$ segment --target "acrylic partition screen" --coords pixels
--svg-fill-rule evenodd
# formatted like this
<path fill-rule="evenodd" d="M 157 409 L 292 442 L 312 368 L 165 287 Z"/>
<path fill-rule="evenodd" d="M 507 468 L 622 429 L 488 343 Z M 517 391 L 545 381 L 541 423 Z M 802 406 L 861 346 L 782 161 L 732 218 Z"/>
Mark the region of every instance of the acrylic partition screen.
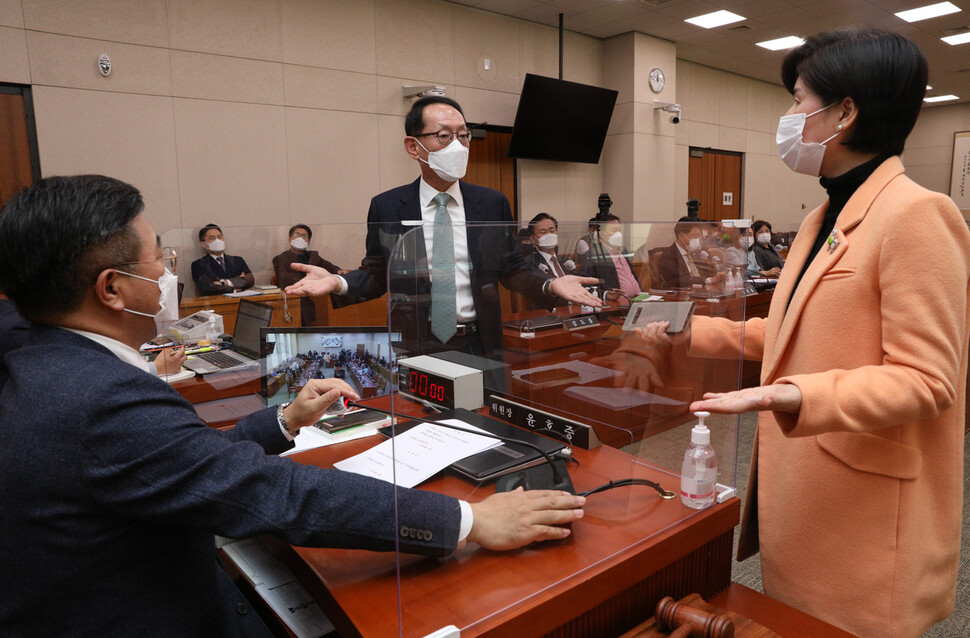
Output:
<path fill-rule="evenodd" d="M 481 225 L 453 228 L 455 300 L 450 309 L 454 333 L 441 339 L 435 310 L 434 227 L 338 225 L 314 226 L 309 249 L 347 273 L 347 294 L 298 299 L 272 286 L 292 274 L 287 228 L 223 228 L 227 254 L 243 257 L 256 277 L 251 301 L 273 307 L 271 324 L 260 333 L 261 378 L 204 377 L 186 383 L 212 386 L 221 399 L 196 408 L 216 411 L 212 426 L 235 401 L 243 411 L 291 400 L 313 379 L 342 378 L 372 407 L 393 412 L 394 426 L 380 432 L 375 421 L 345 428 L 329 417 L 298 435 L 292 462 L 353 469 L 451 498 L 428 503 L 400 490 L 395 514 L 384 522 L 399 540 L 395 552 L 293 547 L 265 540 L 294 571 L 312 600 L 346 634 L 424 636 L 452 624 L 466 637 L 496 631 L 505 635 L 542 634 L 564 626 L 587 634 L 618 635 L 649 616 L 660 595 L 680 596 L 724 586 L 730 575 L 730 532 L 737 520 L 726 520 L 736 485 L 738 417 L 714 415 L 706 420 L 717 461 L 714 506 L 694 510 L 681 502 L 681 473 L 695 420 L 688 405 L 707 391 L 727 391 L 758 383 L 759 362 L 743 360 L 746 317 L 766 315 L 773 281 L 748 268 L 740 231 L 701 227 L 700 246 L 677 251 L 674 223 L 603 224 L 595 233 L 583 224 L 559 223 L 554 247 L 514 226 Z M 474 504 L 516 485 L 589 492 L 583 518 L 570 525 L 570 537 L 505 551 L 486 548 L 495 539 L 465 543 L 453 552 L 456 498 Z M 175 229 L 162 234 L 162 243 L 178 250 L 182 318 L 204 310 L 214 310 L 231 336 L 239 314 L 239 297 L 197 294 L 190 265 L 204 255 L 194 229 Z M 602 305 L 584 306 L 542 291 L 547 278 L 561 274 L 591 277 L 588 290 Z M 463 458 L 446 457 L 500 442 L 489 437 L 469 441 L 464 433 L 417 423 L 437 419 L 483 428 L 491 434 L 519 440 Z M 707 538 L 719 524 L 720 549 L 702 544 L 684 556 L 681 535 Z M 691 464 L 695 489 L 710 481 L 707 464 Z M 636 609 L 622 611 L 622 590 L 632 597 L 636 589 Z M 679 324 L 668 333 L 656 329 L 659 318 Z M 363 260 L 367 230 L 374 257 Z M 343 463 L 369 451 L 373 458 Z M 558 466 L 554 475 L 542 453 Z"/>
<path fill-rule="evenodd" d="M 401 338 L 393 347 L 396 390 L 390 402 L 397 419 L 392 453 L 401 475 L 436 459 L 444 469 L 415 484 L 416 489 L 435 491 L 475 504 L 515 486 L 589 492 L 583 518 L 571 524 L 571 537 L 498 552 L 471 541 L 444 560 L 424 558 L 402 543 L 399 559 L 400 636 L 424 636 L 451 624 L 468 636 L 500 629 L 543 634 L 564 625 L 586 631 L 622 633 L 619 619 L 591 625 L 621 592 L 649 576 L 676 598 L 680 587 L 707 588 L 729 568 L 726 554 L 691 567 L 703 583 L 664 575 L 661 540 L 707 527 L 713 512 L 730 504 L 736 485 L 738 416 L 714 415 L 705 420 L 717 461 L 715 478 L 708 461 L 690 461 L 690 493 L 697 502 L 710 492 L 714 505 L 700 510 L 685 506 L 681 498 L 681 472 L 695 422 L 688 405 L 706 393 L 740 389 L 743 376 L 757 384 L 757 363 L 742 362 L 748 300 L 765 304 L 770 293 L 756 291 L 734 233 L 698 227 L 679 228 L 685 236 L 701 236 L 697 250 L 677 251 L 673 223 L 608 223 L 591 233 L 587 225 L 559 223 L 553 244 L 514 226 L 472 224 L 452 228 L 453 262 L 442 269 L 433 255 L 449 231 L 431 227 L 372 227 L 370 244 L 385 251 L 370 276 L 386 268 L 389 333 Z M 490 434 L 537 444 L 552 460 L 557 472 L 534 448 L 484 437 L 469 443 L 464 433 L 426 425 L 410 430 L 416 419 L 483 428 Z M 589 278 L 585 283 L 596 302 L 574 303 L 556 293 L 575 295 L 579 281 L 559 277 L 543 292 L 552 274 Z M 458 461 L 447 457 L 456 447 L 497 446 Z M 414 528 L 413 509 L 400 506 L 397 525 L 403 534 Z M 549 597 L 571 601 L 566 610 L 548 614 Z M 664 318 L 674 324 L 669 333 L 659 327 Z M 443 318 L 434 310 L 437 303 L 448 309 Z M 453 293 L 436 294 L 436 284 Z M 423 444 L 427 456 L 413 456 Z"/>

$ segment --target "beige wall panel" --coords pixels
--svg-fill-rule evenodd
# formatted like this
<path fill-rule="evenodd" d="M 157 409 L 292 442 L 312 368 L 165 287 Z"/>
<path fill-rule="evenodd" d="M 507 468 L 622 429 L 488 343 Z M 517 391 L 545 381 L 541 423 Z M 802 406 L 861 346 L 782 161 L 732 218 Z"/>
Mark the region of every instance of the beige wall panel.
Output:
<path fill-rule="evenodd" d="M 674 129 L 675 133 L 674 134 L 675 144 L 687 147 L 689 145 L 691 122 L 688 118 L 682 117 L 681 121 Z"/>
<path fill-rule="evenodd" d="M 572 219 L 567 213 L 567 187 L 566 170 L 571 164 L 561 162 L 521 159 L 517 160 L 518 176 L 519 219 L 523 224 L 540 212 L 547 212 L 562 222 Z"/>
<path fill-rule="evenodd" d="M 906 175 L 914 181 L 925 188 L 948 195 L 949 195 L 951 164 L 949 158 L 946 163 L 932 164 L 906 164 Z"/>
<path fill-rule="evenodd" d="M 687 201 L 688 197 L 689 175 L 689 148 L 684 145 L 677 145 L 675 142 L 674 153 L 674 166 L 675 170 L 673 195 L 675 206 L 680 205 Z M 686 206 L 683 207 L 684 213 L 686 215 Z"/>
<path fill-rule="evenodd" d="M 774 134 L 766 133 L 754 130 L 746 130 L 746 142 L 745 146 L 746 152 L 771 156 L 777 155 L 777 148 Z"/>
<path fill-rule="evenodd" d="M 287 167 L 291 223 L 302 221 L 307 224 L 353 222 L 365 223 L 369 200 L 380 191 L 379 176 L 378 115 L 291 108 L 286 110 L 286 131 Z"/>
<path fill-rule="evenodd" d="M 705 148 L 717 148 L 718 140 L 718 126 L 700 121 L 695 121 L 691 120 L 688 132 L 689 133 L 688 142 L 689 146 L 693 146 Z"/>
<path fill-rule="evenodd" d="M 674 102 L 680 103 L 684 111 L 688 115 L 687 119 L 691 119 L 689 114 L 692 112 L 691 95 L 691 72 L 694 66 L 692 63 L 678 59 L 675 64 L 676 74 L 678 81 Z"/>
<path fill-rule="evenodd" d="M 738 152 L 744 152 L 747 144 L 747 131 L 740 128 L 734 128 L 726 126 L 719 126 L 717 149 Z"/>
<path fill-rule="evenodd" d="M 720 81 L 718 87 L 710 87 L 709 93 L 713 93 L 716 97 L 718 104 L 718 117 L 717 121 L 720 125 L 740 129 L 747 128 L 748 100 L 748 87 L 752 82 L 740 76 L 719 71 Z"/>
<path fill-rule="evenodd" d="M 456 7 L 454 11 L 455 49 L 454 63 L 456 78 L 460 84 L 479 89 L 519 93 L 522 85 L 519 57 L 519 29 L 520 21 L 476 10 Z M 483 69 L 486 57 L 490 63 L 490 70 Z"/>
<path fill-rule="evenodd" d="M 672 116 L 670 112 L 655 110 L 652 102 L 635 102 L 635 132 L 667 136 L 675 139 L 685 121 L 682 115 L 680 124 L 673 124 L 670 120 Z"/>
<path fill-rule="evenodd" d="M 715 124 L 719 122 L 721 106 L 719 91 L 721 77 L 723 73 L 705 66 L 691 64 L 690 81 L 690 111 L 685 113 L 693 122 L 704 122 Z M 747 108 L 745 103 L 741 108 Z"/>
<path fill-rule="evenodd" d="M 793 105 L 793 97 L 787 90 L 782 87 L 772 92 L 772 102 L 770 112 L 767 116 L 771 124 L 770 132 L 774 133 L 777 129 L 778 121 Z"/>
<path fill-rule="evenodd" d="M 612 116 L 608 130 L 608 135 L 615 135 L 631 133 L 635 130 L 636 111 L 634 102 L 616 103 Z"/>
<path fill-rule="evenodd" d="M 570 163 L 565 163 L 565 197 L 560 220 L 580 222 L 585 222 L 597 212 L 597 204 L 598 196 L 602 192 L 603 176 L 602 159 L 600 164 Z"/>
<path fill-rule="evenodd" d="M 467 121 L 478 123 L 486 123 L 494 125 L 513 126 L 519 98 L 518 93 L 504 93 L 493 91 L 488 91 L 457 86 L 453 96 L 461 105 Z"/>
<path fill-rule="evenodd" d="M 792 186 L 792 179 L 794 175 L 782 162 L 767 162 L 767 183 L 771 185 L 767 192 L 767 206 L 763 208 L 750 208 L 745 211 L 746 216 L 755 219 L 765 219 L 773 225 L 773 229 L 778 232 L 792 230 L 796 230 L 802 218 L 791 221 L 794 211 L 806 212 L 808 211 L 800 211 L 800 206 L 793 201 Z"/>
<path fill-rule="evenodd" d="M 454 9 L 452 5 L 424 0 L 376 0 L 376 57 L 378 74 L 399 77 L 412 77 L 434 83 L 455 83 Z"/>
<path fill-rule="evenodd" d="M 172 48 L 207 53 L 227 55 L 282 62 L 281 12 L 279 0 L 207 0 L 203 2 L 196 0 L 169 0 L 170 38 Z"/>
<path fill-rule="evenodd" d="M 742 207 L 742 215 L 746 218 L 759 218 L 766 215 L 771 211 L 769 194 L 773 186 L 771 181 L 772 169 L 772 164 L 780 161 L 776 158 L 749 153 L 745 155 L 743 164 Z"/>
<path fill-rule="evenodd" d="M 286 92 L 285 99 L 287 106 L 304 107 L 356 112 L 375 113 L 377 109 L 377 77 L 371 74 L 366 74 L 285 64 L 282 68 Z"/>
<path fill-rule="evenodd" d="M 32 80 L 36 84 L 89 89 L 104 91 L 164 95 L 171 95 L 171 77 L 169 51 L 165 49 L 107 42 L 95 40 L 27 31 L 28 51 L 30 58 Z M 111 76 L 103 77 L 98 69 L 98 58 L 103 53 L 109 54 L 112 64 Z"/>
<path fill-rule="evenodd" d="M 175 98 L 174 102 L 180 190 L 183 225 L 197 228 L 211 221 L 218 223 L 231 221 L 237 225 L 263 225 L 269 220 L 287 218 L 289 209 L 286 166 L 284 115 L 282 107 Z"/>
<path fill-rule="evenodd" d="M 634 71 L 634 99 L 638 102 L 652 105 L 655 100 L 666 102 L 676 102 L 677 87 L 676 78 L 676 48 L 674 43 L 638 33 L 634 33 L 635 60 Z M 665 76 L 665 87 L 659 94 L 652 92 L 649 83 L 649 74 L 653 68 L 660 68 Z"/>
<path fill-rule="evenodd" d="M 633 214 L 631 221 L 674 221 L 684 214 L 682 203 L 675 200 L 674 191 L 671 187 L 675 182 L 674 142 L 672 137 L 664 136 L 636 134 L 636 170 L 633 176 L 634 184 L 634 200 L 631 207 Z"/>
<path fill-rule="evenodd" d="M 904 164 L 907 168 L 918 165 L 937 164 L 949 164 L 952 160 L 952 145 L 934 147 L 912 148 L 907 147 L 902 157 Z"/>
<path fill-rule="evenodd" d="M 954 106 L 942 106 L 922 109 L 913 130 L 907 139 L 906 149 L 910 149 L 930 147 L 948 147 L 952 149 L 954 131 L 967 130 L 963 125 L 964 109 L 960 108 L 961 104 Z"/>
<path fill-rule="evenodd" d="M 519 41 L 519 68 L 517 72 L 518 80 L 517 93 L 521 88 L 525 74 L 530 73 L 550 77 L 558 77 L 558 35 L 555 29 L 534 23 L 524 21 L 519 23 L 518 35 Z M 583 69 L 588 61 L 583 54 L 587 48 L 580 38 L 564 38 L 569 44 L 566 48 L 565 66 L 570 69 L 569 79 L 583 82 L 575 77 L 585 76 Z M 601 69 L 596 74 L 601 77 Z"/>
<path fill-rule="evenodd" d="M 420 168 L 417 164 L 406 152 L 404 146 L 404 117 L 381 115 L 378 118 L 377 128 L 379 136 L 379 185 L 374 194 L 411 182 L 420 176 Z"/>
<path fill-rule="evenodd" d="M 173 50 L 171 54 L 172 76 L 172 92 L 177 97 L 183 97 L 270 104 L 284 104 L 283 64 L 225 56 L 195 53 Z"/>
<path fill-rule="evenodd" d="M 30 84 L 31 78 L 26 37 L 24 30 L 14 28 L 0 27 L 0 58 L 3 62 L 0 66 L 0 81 L 13 83 Z"/>
<path fill-rule="evenodd" d="M 28 29 L 119 42 L 164 47 L 168 46 L 168 25 L 166 0 L 82 0 L 23 0 L 24 23 Z"/>
<path fill-rule="evenodd" d="M 603 183 L 602 192 L 609 192 L 615 203 L 628 209 L 635 203 L 629 200 L 634 192 L 635 179 L 652 179 L 652 177 L 641 173 L 634 164 L 634 148 L 635 142 L 633 133 L 621 135 L 607 135 L 600 161 L 603 171 Z"/>
<path fill-rule="evenodd" d="M 373 74 L 376 70 L 375 9 L 373 0 L 355 0 L 351 3 L 344 0 L 282 0 L 282 36 L 284 61 L 288 63 Z"/>
<path fill-rule="evenodd" d="M 0 0 L 0 26 L 6 26 L 20 28 L 24 28 L 23 10 L 21 0 Z"/>
<path fill-rule="evenodd" d="M 603 87 L 618 91 L 617 105 L 632 103 L 636 98 L 634 69 L 636 48 L 633 33 L 626 33 L 603 41 Z"/>
<path fill-rule="evenodd" d="M 774 111 L 775 96 L 779 94 L 789 101 L 790 97 L 785 90 L 766 83 L 752 80 L 748 84 L 747 102 L 745 111 L 746 117 L 746 128 L 753 131 L 758 131 L 774 135 L 777 127 L 777 121 L 781 114 Z"/>
<path fill-rule="evenodd" d="M 171 98 L 35 86 L 33 92 L 41 167 L 45 176 L 88 173 L 105 174 L 131 183 L 142 191 L 146 204 L 146 216 L 157 232 L 180 225 L 174 130 Z"/>
<path fill-rule="evenodd" d="M 603 86 L 603 53 L 601 41 L 596 38 L 569 32 L 565 32 L 564 37 L 564 78 L 568 80 L 598 86 Z M 555 70 L 552 76 L 558 78 L 558 32 L 554 30 L 555 46 Z"/>

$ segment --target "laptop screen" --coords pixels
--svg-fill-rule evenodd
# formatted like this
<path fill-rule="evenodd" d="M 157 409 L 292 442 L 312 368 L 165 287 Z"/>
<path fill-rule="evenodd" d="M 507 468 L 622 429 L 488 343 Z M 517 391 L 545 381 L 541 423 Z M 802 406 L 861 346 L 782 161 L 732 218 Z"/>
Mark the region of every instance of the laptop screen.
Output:
<path fill-rule="evenodd" d="M 394 349 L 402 339 L 400 331 L 389 334 L 386 326 L 360 327 L 315 326 L 301 327 L 275 326 L 261 329 L 260 357 L 262 368 L 261 394 L 267 406 L 290 400 L 310 378 L 340 378 L 352 386 L 363 399 L 390 393 L 396 380 L 396 357 Z"/>
<path fill-rule="evenodd" d="M 260 351 L 260 329 L 270 325 L 274 308 L 270 305 L 255 302 L 242 298 L 239 303 L 237 316 L 234 331 L 232 349 L 252 359 L 258 359 Z"/>

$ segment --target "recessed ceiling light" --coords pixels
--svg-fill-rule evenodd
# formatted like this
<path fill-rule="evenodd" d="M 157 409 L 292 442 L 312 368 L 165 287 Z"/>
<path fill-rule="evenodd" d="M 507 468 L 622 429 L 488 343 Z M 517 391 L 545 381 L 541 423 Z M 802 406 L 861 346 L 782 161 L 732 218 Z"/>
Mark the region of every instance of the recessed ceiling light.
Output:
<path fill-rule="evenodd" d="M 956 100 L 960 98 L 954 94 L 940 96 L 923 98 L 926 103 L 932 103 L 945 101 Z"/>
<path fill-rule="evenodd" d="M 940 39 L 951 45 L 957 45 L 966 43 L 970 41 L 970 32 L 957 35 L 949 36 Z"/>
<path fill-rule="evenodd" d="M 788 36 L 786 37 L 767 41 L 756 43 L 759 46 L 774 51 L 793 48 L 801 44 L 804 40 L 796 36 Z"/>
<path fill-rule="evenodd" d="M 725 25 L 744 20 L 747 18 L 728 11 L 721 10 L 715 12 L 684 20 L 687 22 L 703 28 L 708 29 Z"/>
<path fill-rule="evenodd" d="M 933 87 L 929 85 L 927 85 L 926 88 L 926 90 L 932 90 Z"/>
<path fill-rule="evenodd" d="M 915 22 L 958 12 L 962 10 L 950 2 L 944 2 L 909 10 L 895 13 L 896 16 L 908 22 Z"/>

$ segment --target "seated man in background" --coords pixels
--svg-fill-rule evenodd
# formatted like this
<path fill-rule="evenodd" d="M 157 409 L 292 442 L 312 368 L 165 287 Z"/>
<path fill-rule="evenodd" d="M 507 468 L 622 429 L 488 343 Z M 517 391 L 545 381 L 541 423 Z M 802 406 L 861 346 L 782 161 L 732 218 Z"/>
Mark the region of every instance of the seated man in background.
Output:
<path fill-rule="evenodd" d="M 540 212 L 529 222 L 528 231 L 534 249 L 531 254 L 534 265 L 543 272 L 553 277 L 559 277 L 577 274 L 575 263 L 570 259 L 562 259 L 557 255 L 558 237 L 558 221 L 548 213 Z"/>
<path fill-rule="evenodd" d="M 199 230 L 199 240 L 206 255 L 192 263 L 191 268 L 193 280 L 201 296 L 220 294 L 251 288 L 255 282 L 254 276 L 243 258 L 225 254 L 225 243 L 221 229 L 216 224 L 209 224 Z"/>
<path fill-rule="evenodd" d="M 581 259 L 583 274 L 603 281 L 607 289 L 607 299 L 613 301 L 624 297 L 628 300 L 641 293 L 641 289 L 623 244 L 623 234 L 620 220 L 615 214 L 598 215 L 598 229 L 595 234 L 596 238 L 588 251 Z"/>
<path fill-rule="evenodd" d="M 288 230 L 290 249 L 273 258 L 272 262 L 276 280 L 276 285 L 283 289 L 294 284 L 307 275 L 305 272 L 292 269 L 291 264 L 296 263 L 307 264 L 323 268 L 332 274 L 341 274 L 345 272 L 336 265 L 321 257 L 319 252 L 307 249 L 312 238 L 312 232 L 308 225 L 302 224 L 296 224 Z M 301 300 L 301 321 L 303 326 L 315 325 L 316 317 L 316 308 L 312 298 L 304 297 Z"/>
<path fill-rule="evenodd" d="M 144 206 L 138 189 L 112 178 L 92 175 L 47 178 L 18 193 L 0 212 L 0 286 L 31 325 L 27 341 L 7 356 L 10 379 L 0 396 L 0 487 L 4 511 L 0 519 L 0 574 L 16 585 L 0 597 L 0 622 L 4 635 L 271 636 L 217 563 L 213 534 L 239 538 L 271 533 L 292 544 L 446 555 L 466 540 L 496 551 L 569 535 L 569 529 L 557 525 L 579 520 L 584 498 L 557 491 L 507 492 L 471 504 L 437 493 L 401 488 L 373 478 L 293 462 L 275 455 L 290 448 L 301 427 L 314 424 L 338 397 L 358 398 L 345 382 L 312 379 L 292 402 L 254 412 L 225 432 L 206 427 L 190 404 L 165 382 L 150 374 L 137 348 L 156 333 L 153 315 L 160 311 L 158 280 L 165 270 L 159 238 L 141 213 Z M 44 236 L 47 250 L 37 251 L 35 237 Z"/>
<path fill-rule="evenodd" d="M 674 227 L 675 242 L 663 251 L 658 262 L 658 270 L 664 287 L 674 289 L 689 289 L 696 285 L 715 283 L 725 279 L 724 273 L 714 273 L 710 262 L 700 257 L 702 246 L 702 224 L 690 217 L 682 217 Z"/>

